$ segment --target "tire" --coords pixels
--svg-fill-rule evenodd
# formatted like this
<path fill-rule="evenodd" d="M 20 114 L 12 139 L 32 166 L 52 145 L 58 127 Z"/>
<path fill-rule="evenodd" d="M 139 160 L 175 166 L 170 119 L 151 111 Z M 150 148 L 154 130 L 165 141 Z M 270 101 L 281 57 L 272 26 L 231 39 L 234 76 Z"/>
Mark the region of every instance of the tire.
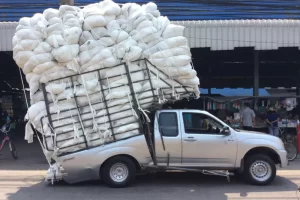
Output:
<path fill-rule="evenodd" d="M 257 154 L 259 155 L 253 155 L 247 158 L 246 159 L 245 161 L 244 176 L 247 182 L 254 185 L 267 185 L 271 183 L 274 179 L 276 176 L 276 167 L 273 161 L 269 156 L 261 154 Z"/>
<path fill-rule="evenodd" d="M 298 152 L 297 153 L 297 148 L 292 143 L 286 142 L 284 145 L 285 149 L 287 152 L 287 157 L 289 161 L 292 161 L 296 159 Z"/>
<path fill-rule="evenodd" d="M 9 144 L 10 149 L 12 156 L 14 159 L 18 159 L 17 151 L 14 144 L 10 141 Z"/>
<path fill-rule="evenodd" d="M 129 186 L 133 181 L 136 175 L 136 168 L 132 160 L 131 159 L 126 157 L 121 156 L 119 157 L 114 157 L 108 160 L 101 169 L 101 176 L 104 182 L 111 187 L 117 188 L 121 188 Z"/>

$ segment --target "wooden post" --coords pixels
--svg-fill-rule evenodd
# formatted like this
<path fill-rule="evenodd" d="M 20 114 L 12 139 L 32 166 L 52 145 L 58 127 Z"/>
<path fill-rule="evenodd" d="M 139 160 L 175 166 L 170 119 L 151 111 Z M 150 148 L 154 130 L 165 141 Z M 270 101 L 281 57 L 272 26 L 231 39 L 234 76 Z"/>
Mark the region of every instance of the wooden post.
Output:
<path fill-rule="evenodd" d="M 74 0 L 60 0 L 60 5 L 69 5 L 73 6 L 74 4 Z"/>
<path fill-rule="evenodd" d="M 254 75 L 253 73 L 254 81 L 253 96 L 259 96 L 259 62 L 260 64 L 259 57 L 259 51 L 254 50 Z"/>

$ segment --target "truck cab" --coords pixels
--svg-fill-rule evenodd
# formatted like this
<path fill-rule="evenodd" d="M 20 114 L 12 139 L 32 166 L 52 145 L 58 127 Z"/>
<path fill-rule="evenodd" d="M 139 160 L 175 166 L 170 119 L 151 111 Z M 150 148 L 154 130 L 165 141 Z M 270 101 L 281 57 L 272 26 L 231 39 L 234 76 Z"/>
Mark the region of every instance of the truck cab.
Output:
<path fill-rule="evenodd" d="M 160 110 L 155 113 L 153 123 L 150 128 L 149 139 L 146 133 L 125 140 L 119 141 L 72 154 L 59 157 L 54 167 L 56 172 L 55 177 L 60 177 L 71 183 L 94 179 L 102 179 L 109 185 L 113 187 L 124 187 L 130 185 L 137 173 L 150 170 L 170 170 L 174 169 L 178 170 L 203 172 L 203 170 L 230 170 L 243 174 L 245 178 L 249 183 L 257 185 L 266 185 L 272 182 L 276 175 L 276 163 L 285 168 L 288 165 L 287 156 L 283 143 L 279 138 L 262 133 L 239 130 L 234 129 L 216 117 L 205 111 L 197 110 Z M 62 168 L 66 176 L 59 172 Z M 52 171 L 48 171 L 50 175 Z"/>
<path fill-rule="evenodd" d="M 245 167 L 251 167 L 250 171 L 249 178 L 249 182 L 256 184 L 268 184 L 275 176 L 268 174 L 272 169 L 276 172 L 275 164 L 279 164 L 283 167 L 286 167 L 288 163 L 283 143 L 279 138 L 262 133 L 239 130 L 234 129 L 222 121 L 206 111 L 194 110 L 162 110 L 157 112 L 154 125 L 155 133 L 155 146 L 158 165 L 165 165 L 181 167 L 192 167 L 208 169 L 216 169 L 237 170 L 247 172 Z M 249 158 L 254 158 L 257 162 L 252 161 L 251 166 L 249 162 Z M 271 160 L 272 163 L 267 163 Z"/>

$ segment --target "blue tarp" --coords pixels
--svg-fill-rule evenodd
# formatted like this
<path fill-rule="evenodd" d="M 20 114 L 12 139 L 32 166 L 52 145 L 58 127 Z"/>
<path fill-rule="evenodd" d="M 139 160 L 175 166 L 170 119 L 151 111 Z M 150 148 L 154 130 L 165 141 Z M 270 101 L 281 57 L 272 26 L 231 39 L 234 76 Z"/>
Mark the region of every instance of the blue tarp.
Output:
<path fill-rule="evenodd" d="M 226 88 L 222 89 L 212 88 L 211 90 L 211 94 L 215 94 L 225 96 L 253 96 L 253 88 L 245 89 L 247 88 Z M 266 89 L 261 89 L 263 88 L 259 89 L 259 96 L 270 96 Z M 202 94 L 208 94 L 208 89 L 206 89 L 200 88 L 201 95 Z"/>
<path fill-rule="evenodd" d="M 168 16 L 171 20 L 196 20 L 242 19 L 300 19 L 300 1 L 276 0 L 251 0 L 253 1 L 245 0 L 180 0 L 182 1 L 174 0 L 152 0 L 157 4 L 162 15 Z M 58 8 L 59 0 L 41 0 L 37 1 L 25 0 L 0 0 L 0 13 L 1 11 L 0 20 L 3 21 L 18 21 L 20 17 L 31 16 L 37 12 L 42 12 L 47 8 Z M 81 6 L 93 3 L 99 2 L 99 0 L 74 0 L 77 6 Z M 114 1 L 120 3 L 135 2 L 141 4 L 149 2 L 149 0 L 116 0 Z"/>

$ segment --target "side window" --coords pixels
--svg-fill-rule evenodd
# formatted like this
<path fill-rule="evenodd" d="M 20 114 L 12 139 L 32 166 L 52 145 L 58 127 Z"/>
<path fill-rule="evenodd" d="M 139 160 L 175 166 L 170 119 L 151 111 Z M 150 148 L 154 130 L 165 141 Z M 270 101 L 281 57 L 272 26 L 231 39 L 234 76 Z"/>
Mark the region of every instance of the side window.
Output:
<path fill-rule="evenodd" d="M 208 116 L 203 114 L 193 113 L 183 113 L 183 117 L 184 123 L 185 133 L 197 134 L 217 134 L 221 132 L 223 128 L 223 125 L 214 119 Z"/>
<path fill-rule="evenodd" d="M 168 137 L 174 137 L 178 136 L 178 126 L 177 113 L 172 112 L 167 113 L 168 112 L 164 113 L 160 113 L 159 118 L 159 129 L 162 135 Z"/>

